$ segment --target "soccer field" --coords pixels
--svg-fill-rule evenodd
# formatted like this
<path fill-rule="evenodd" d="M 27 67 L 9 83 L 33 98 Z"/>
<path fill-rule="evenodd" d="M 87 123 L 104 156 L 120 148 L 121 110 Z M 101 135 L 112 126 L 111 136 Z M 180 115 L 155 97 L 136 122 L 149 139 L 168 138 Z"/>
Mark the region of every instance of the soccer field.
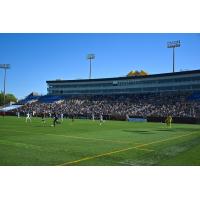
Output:
<path fill-rule="evenodd" d="M 173 124 L 171 129 L 166 127 L 163 123 L 150 123 L 111 121 L 107 121 L 100 126 L 99 121 L 83 120 L 76 120 L 73 122 L 68 119 L 64 119 L 64 122 L 55 127 L 51 127 L 52 119 L 47 119 L 44 125 L 40 118 L 33 118 L 31 123 L 26 123 L 25 118 L 7 117 L 0 117 L 0 166 L 60 166 L 82 166 L 86 165 L 93 166 L 113 166 L 168 165 L 200 165 L 200 125 L 193 125 Z"/>

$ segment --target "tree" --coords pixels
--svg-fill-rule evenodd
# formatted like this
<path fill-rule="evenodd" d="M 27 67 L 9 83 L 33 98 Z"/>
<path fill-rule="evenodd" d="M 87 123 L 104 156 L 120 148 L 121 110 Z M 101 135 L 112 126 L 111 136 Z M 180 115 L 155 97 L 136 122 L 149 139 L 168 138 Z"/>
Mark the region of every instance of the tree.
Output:
<path fill-rule="evenodd" d="M 2 92 L 0 94 L 0 106 L 3 105 L 4 96 Z"/>
<path fill-rule="evenodd" d="M 5 104 L 9 104 L 11 102 L 17 102 L 17 98 L 12 94 L 6 94 L 5 99 Z M 2 91 L 0 94 L 0 105 L 1 107 L 4 103 L 4 95 Z"/>

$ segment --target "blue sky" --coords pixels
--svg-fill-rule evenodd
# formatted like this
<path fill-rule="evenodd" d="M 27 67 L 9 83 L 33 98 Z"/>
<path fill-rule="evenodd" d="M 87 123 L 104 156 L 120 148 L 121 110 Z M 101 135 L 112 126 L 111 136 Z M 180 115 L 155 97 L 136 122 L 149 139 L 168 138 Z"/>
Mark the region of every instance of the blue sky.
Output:
<path fill-rule="evenodd" d="M 151 74 L 170 72 L 172 71 L 172 49 L 166 48 L 167 41 L 181 40 L 181 47 L 176 49 L 176 71 L 188 69 L 189 70 L 200 69 L 200 34 L 111 34 L 35 34 L 0 34 L 0 63 L 10 63 L 12 68 L 8 71 L 6 92 L 13 93 L 18 98 L 24 97 L 33 91 L 42 94 L 46 94 L 46 80 L 65 79 L 71 79 L 88 78 L 89 74 L 89 63 L 86 59 L 87 53 L 94 53 L 97 58 L 93 61 L 92 78 L 112 77 L 125 76 L 130 70 L 144 70 Z M 0 90 L 3 90 L 3 69 L 0 72 Z"/>

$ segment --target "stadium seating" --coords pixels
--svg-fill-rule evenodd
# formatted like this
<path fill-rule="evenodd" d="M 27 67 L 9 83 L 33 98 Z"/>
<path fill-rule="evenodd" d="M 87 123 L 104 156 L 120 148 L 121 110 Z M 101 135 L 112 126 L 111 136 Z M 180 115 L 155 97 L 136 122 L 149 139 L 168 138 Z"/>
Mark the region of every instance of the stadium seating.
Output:
<path fill-rule="evenodd" d="M 29 103 L 37 102 L 37 101 L 41 103 L 51 103 L 63 100 L 65 98 L 61 96 L 45 95 L 43 96 L 33 93 L 29 94 L 28 96 L 21 100 L 17 102 L 17 105 L 23 105 Z"/>
<path fill-rule="evenodd" d="M 38 101 L 38 100 L 41 96 L 36 93 L 33 93 L 32 91 L 32 93 L 28 95 L 28 96 L 21 100 L 16 103 L 19 104 L 23 104 L 21 105 L 28 103 L 35 102 L 33 101 Z"/>
<path fill-rule="evenodd" d="M 188 97 L 188 100 L 200 100 L 200 93 L 194 93 Z"/>
<path fill-rule="evenodd" d="M 51 96 L 49 95 L 41 96 L 35 101 L 28 101 L 29 103 L 21 107 L 18 111 L 25 113 L 34 111 L 39 114 L 44 112 L 49 113 L 57 112 L 58 113 L 62 113 L 66 115 L 73 115 L 90 116 L 93 114 L 98 117 L 101 114 L 106 115 L 110 115 L 125 116 L 127 115 L 135 117 L 164 117 L 170 115 L 174 117 L 193 117 L 195 118 L 200 117 L 200 101 L 193 101 L 194 97 L 191 93 L 158 93 L 154 94 L 152 93 L 144 94 L 110 95 L 89 96 L 69 97 L 65 98 L 64 96 Z M 25 100 L 27 101 L 34 98 L 30 97 Z"/>
<path fill-rule="evenodd" d="M 45 95 L 46 96 L 42 96 L 37 100 L 41 103 L 51 103 L 63 100 L 65 98 L 63 96 L 59 96 Z"/>

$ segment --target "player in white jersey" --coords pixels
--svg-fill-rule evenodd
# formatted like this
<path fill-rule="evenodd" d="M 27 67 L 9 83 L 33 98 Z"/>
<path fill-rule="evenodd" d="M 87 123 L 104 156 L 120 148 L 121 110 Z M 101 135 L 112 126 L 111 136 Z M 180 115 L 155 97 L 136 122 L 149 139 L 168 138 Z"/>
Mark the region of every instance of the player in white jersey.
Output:
<path fill-rule="evenodd" d="M 103 122 L 103 117 L 101 113 L 100 116 L 100 126 Z"/>
<path fill-rule="evenodd" d="M 96 120 L 95 119 L 95 117 L 93 113 L 92 114 L 92 121 Z"/>
<path fill-rule="evenodd" d="M 18 110 L 17 115 L 17 117 L 20 118 L 20 112 Z"/>
<path fill-rule="evenodd" d="M 31 115 L 28 113 L 27 112 L 26 122 L 29 120 L 31 123 Z"/>
<path fill-rule="evenodd" d="M 33 111 L 32 114 L 33 118 L 35 116 L 36 112 L 37 111 Z"/>
<path fill-rule="evenodd" d="M 64 116 L 62 112 L 60 116 L 62 123 L 63 121 Z"/>

